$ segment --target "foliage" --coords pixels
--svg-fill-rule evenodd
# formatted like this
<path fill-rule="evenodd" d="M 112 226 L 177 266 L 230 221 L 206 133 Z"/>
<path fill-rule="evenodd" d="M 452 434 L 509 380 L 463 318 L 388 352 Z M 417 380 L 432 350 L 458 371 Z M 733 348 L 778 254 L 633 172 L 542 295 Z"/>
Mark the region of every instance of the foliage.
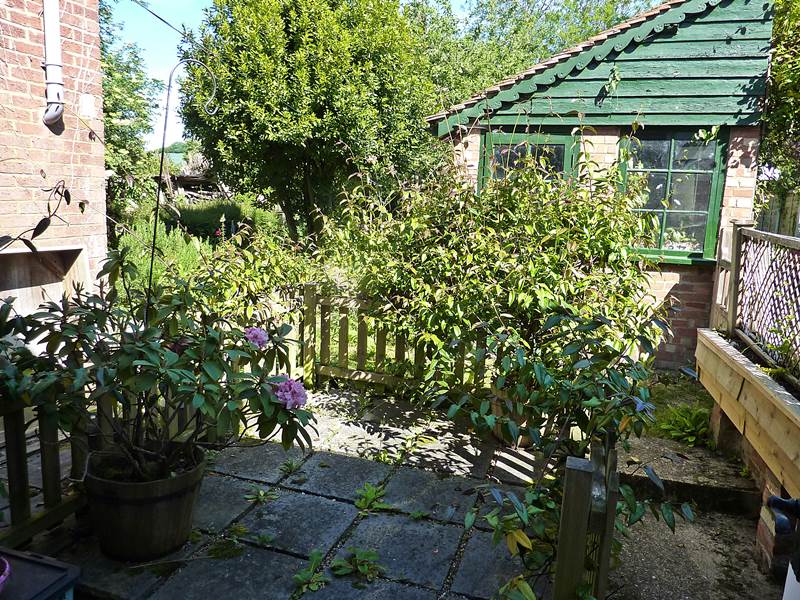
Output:
<path fill-rule="evenodd" d="M 296 588 L 301 594 L 307 591 L 317 591 L 323 587 L 329 580 L 327 576 L 320 572 L 318 570 L 322 563 L 323 557 L 322 553 L 318 550 L 313 550 L 310 554 L 308 566 L 301 570 L 293 576 Z"/>
<path fill-rule="evenodd" d="M 129 212 L 155 196 L 155 182 L 150 178 L 158 172 L 158 161 L 145 149 L 145 137 L 151 130 L 151 122 L 157 103 L 157 97 L 161 89 L 161 82 L 148 78 L 140 49 L 134 44 L 119 44 L 117 40 L 121 25 L 114 22 L 112 4 L 115 0 L 101 0 L 99 6 L 104 125 L 105 168 L 112 173 L 107 180 L 107 214 L 113 221 L 127 223 Z M 111 226 L 109 230 L 114 241 L 115 228 Z"/>
<path fill-rule="evenodd" d="M 218 103 L 215 115 L 207 115 L 201 107 L 209 97 L 213 85 L 205 69 L 190 66 L 183 112 L 186 125 L 224 180 L 235 181 L 238 188 L 264 194 L 279 205 L 285 215 L 290 234 L 296 240 L 304 220 L 308 232 L 315 233 L 319 228 L 318 212 L 330 210 L 353 168 L 351 160 L 390 180 L 394 173 L 413 174 L 419 149 L 428 143 L 422 136 L 425 114 L 431 109 L 431 91 L 420 43 L 400 13 L 397 0 L 360 0 L 324 2 L 320 0 L 214 0 L 198 38 L 186 41 L 183 55 L 201 59 L 216 77 Z"/>
<path fill-rule="evenodd" d="M 376 551 L 357 548 L 349 548 L 347 558 L 334 560 L 331 564 L 331 569 L 335 576 L 340 577 L 353 575 L 360 579 L 368 582 L 372 582 L 384 572 L 385 568 L 378 563 L 379 556 Z"/>
<path fill-rule="evenodd" d="M 455 14 L 451 3 L 446 0 L 412 0 L 404 6 L 404 13 L 418 32 L 425 45 L 425 51 L 436 92 L 437 108 L 443 108 L 462 101 L 477 92 L 601 31 L 607 29 L 654 3 L 649 0 L 569 0 L 555 3 L 548 0 L 521 1 L 476 0 L 468 5 L 469 10 L 465 20 Z"/>
<path fill-rule="evenodd" d="M 167 230 L 165 223 L 159 223 L 156 239 L 157 249 L 153 272 L 154 281 L 162 283 L 174 278 L 185 279 L 200 269 L 212 255 L 212 246 L 207 242 L 187 235 L 179 229 Z M 126 259 L 136 268 L 128 282 L 131 289 L 146 290 L 150 261 L 150 247 L 153 235 L 153 224 L 147 221 L 137 221 L 119 238 L 118 249 L 126 253 Z"/>
<path fill-rule="evenodd" d="M 329 225 L 321 259 L 355 275 L 358 294 L 375 299 L 384 308 L 379 318 L 389 327 L 425 344 L 430 359 L 425 378 L 426 395 L 437 405 L 465 389 L 456 379 L 456 366 L 464 352 L 466 364 L 485 363 L 497 368 L 501 354 L 512 358 L 517 346 L 525 353 L 535 339 L 541 362 L 561 368 L 571 366 L 560 352 L 573 341 L 573 331 L 557 326 L 552 336 L 540 336 L 549 318 L 559 311 L 586 318 L 603 317 L 598 334 L 618 345 L 631 345 L 641 338 L 649 352 L 655 333 L 650 320 L 653 310 L 647 299 L 648 283 L 644 259 L 631 250 L 649 235 L 648 224 L 630 210 L 639 203 L 639 192 L 634 185 L 622 192 L 616 168 L 597 176 L 583 158 L 579 173 L 564 176 L 552 174 L 539 163 L 531 162 L 512 176 L 489 184 L 478 195 L 470 185 L 453 179 L 447 170 L 432 182 L 403 190 L 402 197 L 380 195 L 367 185 L 354 190 L 343 204 L 344 217 Z M 486 349 L 475 346 L 486 337 Z"/>
<path fill-rule="evenodd" d="M 256 485 L 250 493 L 244 496 L 244 499 L 255 504 L 265 504 L 278 498 L 278 493 L 274 490 L 267 490 L 259 488 Z"/>
<path fill-rule="evenodd" d="M 423 344 L 428 360 L 418 397 L 433 406 L 447 408 L 450 418 L 462 413 L 477 431 L 493 431 L 514 445 L 527 437 L 539 468 L 525 497 L 496 495 L 497 508 L 485 517 L 512 554 L 523 554 L 526 582 L 548 573 L 556 554 L 564 465 L 568 456 L 584 456 L 600 447 L 607 454 L 630 435 L 641 435 L 653 418 L 648 386 L 653 349 L 665 325 L 648 297 L 648 262 L 632 250 L 649 236 L 649 225 L 631 210 L 642 201 L 636 181 L 623 191 L 617 166 L 601 171 L 582 154 L 575 172 L 559 176 L 533 157 L 503 179 L 487 183 L 479 193 L 443 173 L 436 181 L 405 188 L 400 197 L 382 196 L 366 185 L 351 192 L 343 203 L 344 217 L 327 228 L 321 255 L 356 275 L 357 292 L 384 307 L 376 318 L 389 328 Z M 662 501 L 652 501 L 654 509 L 672 514 Z M 621 528 L 629 509 L 622 506 Z"/>
<path fill-rule="evenodd" d="M 46 418 L 56 419 L 60 427 L 78 440 L 99 404 L 98 425 L 114 434 L 111 446 L 125 462 L 104 476 L 127 481 L 148 481 L 161 479 L 194 466 L 202 456 L 197 444 L 216 438 L 222 444 L 252 433 L 265 440 L 280 434 L 284 446 L 311 444 L 305 428 L 312 420 L 311 414 L 301 408 L 289 410 L 276 387 L 287 377 L 272 374 L 288 367 L 288 334 L 292 330 L 265 306 L 247 317 L 218 310 L 226 304 L 214 302 L 209 293 L 215 293 L 213 269 L 186 281 L 173 281 L 169 287 L 156 286 L 148 302 L 144 292 L 130 288 L 129 281 L 138 275 L 125 250 L 112 252 L 99 275 L 98 291 L 89 293 L 78 287 L 73 296 L 42 304 L 40 312 L 24 317 L 13 315 L 13 298 L 0 305 L 0 391 L 6 400 L 25 402 Z M 246 326 L 257 326 L 265 341 L 256 345 Z M 36 355 L 26 345 L 36 340 L 43 350 Z M 191 408 L 193 417 L 176 422 L 176 416 Z"/>
<path fill-rule="evenodd" d="M 794 0 L 775 0 L 775 17 L 773 29 L 773 52 L 771 61 L 769 91 L 766 108 L 764 115 L 765 133 L 759 152 L 761 165 L 769 165 L 780 170 L 780 178 L 768 178 L 762 181 L 762 187 L 775 192 L 779 196 L 800 186 L 800 55 L 797 51 L 797 40 L 800 36 L 800 5 Z"/>
<path fill-rule="evenodd" d="M 259 206 L 252 194 L 237 194 L 230 199 L 218 199 L 189 203 L 180 201 L 169 210 L 164 210 L 162 217 L 169 228 L 177 227 L 194 236 L 215 241 L 219 237 L 232 235 L 243 224 L 247 224 L 260 233 L 281 235 L 285 233 L 283 225 L 278 214 L 273 210 Z"/>
<path fill-rule="evenodd" d="M 656 424 L 656 430 L 669 439 L 677 440 L 690 446 L 705 446 L 709 441 L 709 434 L 710 410 L 706 407 L 700 405 L 684 404 L 678 404 L 665 408 L 665 414 L 660 414 Z"/>
<path fill-rule="evenodd" d="M 363 487 L 355 491 L 356 497 L 355 506 L 365 512 L 383 510 L 390 510 L 392 506 L 382 501 L 386 491 L 384 486 L 365 483 Z"/>
<path fill-rule="evenodd" d="M 291 459 L 287 459 L 279 468 L 279 470 L 282 475 L 287 476 L 291 475 L 299 471 L 302 467 L 302 461 L 296 461 Z"/>

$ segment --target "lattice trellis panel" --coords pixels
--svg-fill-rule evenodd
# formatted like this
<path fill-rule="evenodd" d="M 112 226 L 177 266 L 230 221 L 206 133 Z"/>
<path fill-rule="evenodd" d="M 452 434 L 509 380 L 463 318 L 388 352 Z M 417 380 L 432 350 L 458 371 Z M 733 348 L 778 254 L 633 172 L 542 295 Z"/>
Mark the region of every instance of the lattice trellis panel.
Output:
<path fill-rule="evenodd" d="M 743 231 L 740 275 L 739 306 L 740 328 L 751 337 L 780 365 L 796 376 L 800 374 L 800 241 L 795 238 L 786 238 L 753 230 Z"/>

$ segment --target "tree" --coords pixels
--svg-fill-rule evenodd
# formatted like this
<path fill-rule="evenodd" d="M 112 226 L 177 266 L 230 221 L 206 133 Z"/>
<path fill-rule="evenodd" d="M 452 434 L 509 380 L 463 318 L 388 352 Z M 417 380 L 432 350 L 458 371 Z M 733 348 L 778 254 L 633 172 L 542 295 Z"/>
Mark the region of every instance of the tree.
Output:
<path fill-rule="evenodd" d="M 797 41 L 800 37 L 800 5 L 794 0 L 777 0 L 775 7 L 775 19 L 773 31 L 773 54 L 770 74 L 769 91 L 765 116 L 766 131 L 761 150 L 761 162 L 777 169 L 775 182 L 766 181 L 766 186 L 777 192 L 780 199 L 786 191 L 791 191 L 800 185 L 800 54 Z"/>
<path fill-rule="evenodd" d="M 101 65 L 103 71 L 105 166 L 112 173 L 107 182 L 107 212 L 112 222 L 108 229 L 113 243 L 116 239 L 114 222 L 128 222 L 130 210 L 142 204 L 155 192 L 155 182 L 150 178 L 158 171 L 154 157 L 145 149 L 145 137 L 151 130 L 151 120 L 157 104 L 157 97 L 161 87 L 161 82 L 147 77 L 145 66 L 139 48 L 133 44 L 119 44 L 118 39 L 119 25 L 114 22 L 112 7 L 108 0 L 101 0 L 99 8 L 101 43 Z"/>
<path fill-rule="evenodd" d="M 238 188 L 264 194 L 278 203 L 285 215 L 290 234 L 296 239 L 304 221 L 307 232 L 319 232 L 319 215 L 330 209 L 349 176 L 363 168 L 383 179 L 412 173 L 425 143 L 423 118 L 435 106 L 422 45 L 401 13 L 397 0 L 214 0 L 197 40 L 190 38 L 184 46 L 184 55 L 202 60 L 214 75 L 217 84 L 216 113 L 209 116 L 203 109 L 213 85 L 205 68 L 190 65 L 182 108 L 186 129 L 201 142 L 202 150 L 223 180 L 235 181 Z"/>
<path fill-rule="evenodd" d="M 653 0 L 501 0 L 473 0 L 466 18 L 461 20 L 453 12 L 449 0 L 410 0 L 405 12 L 424 41 L 426 53 L 441 109 L 461 101 L 473 94 L 554 54 L 614 25 L 653 4 Z"/>

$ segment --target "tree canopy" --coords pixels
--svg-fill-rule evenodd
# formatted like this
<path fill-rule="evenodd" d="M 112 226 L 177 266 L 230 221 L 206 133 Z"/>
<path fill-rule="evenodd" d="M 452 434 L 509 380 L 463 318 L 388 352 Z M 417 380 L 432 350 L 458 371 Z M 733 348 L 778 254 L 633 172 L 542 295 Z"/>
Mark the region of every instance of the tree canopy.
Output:
<path fill-rule="evenodd" d="M 438 102 L 441 108 L 454 104 L 487 87 L 601 31 L 607 29 L 654 4 L 653 0 L 474 0 L 468 6 L 467 15 L 460 17 L 454 13 L 449 0 L 409 0 L 404 11 L 424 42 L 432 80 L 435 85 Z"/>
<path fill-rule="evenodd" d="M 138 204 L 152 193 L 154 183 L 149 179 L 157 170 L 152 157 L 145 147 L 145 137 L 151 130 L 151 120 L 157 104 L 157 97 L 162 85 L 159 81 L 148 78 L 140 50 L 136 45 L 119 43 L 118 34 L 120 27 L 113 19 L 112 1 L 101 0 L 99 7 L 101 50 L 101 64 L 103 73 L 105 166 L 112 174 L 107 181 L 107 209 L 110 218 L 117 222 L 126 220 L 126 213 L 133 204 Z M 108 228 L 113 236 L 114 226 Z"/>
<path fill-rule="evenodd" d="M 188 39 L 183 54 L 202 60 L 213 74 L 217 84 L 216 113 L 210 116 L 202 109 L 212 90 L 211 79 L 203 67 L 191 67 L 182 111 L 188 131 L 201 142 L 203 151 L 225 178 L 272 197 L 285 213 L 289 230 L 296 237 L 303 220 L 309 232 L 318 230 L 318 214 L 332 206 L 349 175 L 363 166 L 388 176 L 412 172 L 418 148 L 423 142 L 424 115 L 432 109 L 432 89 L 422 45 L 401 13 L 397 0 L 215 0 L 197 39 Z"/>
<path fill-rule="evenodd" d="M 777 182 L 777 187 L 783 190 L 793 190 L 800 184 L 800 54 L 797 49 L 800 36 L 800 4 L 793 0 L 776 0 L 773 36 L 774 51 L 771 65 L 769 91 L 765 115 L 766 131 L 761 150 L 762 162 L 780 170 L 780 177 Z"/>

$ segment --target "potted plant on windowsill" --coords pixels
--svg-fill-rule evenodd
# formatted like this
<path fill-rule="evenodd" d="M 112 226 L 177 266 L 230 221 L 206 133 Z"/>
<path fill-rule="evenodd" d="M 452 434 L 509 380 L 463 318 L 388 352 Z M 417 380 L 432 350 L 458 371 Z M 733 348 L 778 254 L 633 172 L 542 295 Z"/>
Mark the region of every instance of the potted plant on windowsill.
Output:
<path fill-rule="evenodd" d="M 146 560 L 174 551 L 186 541 L 191 530 L 192 510 L 204 471 L 204 448 L 234 443 L 246 435 L 267 440 L 279 434 L 283 446 L 311 444 L 307 428 L 314 418 L 304 409 L 306 394 L 301 384 L 280 373 L 288 371 L 288 327 L 259 306 L 246 325 L 222 309 L 204 291 L 212 288 L 213 270 L 188 282 L 176 282 L 168 289 L 155 287 L 150 295 L 129 287 L 136 270 L 123 253 L 113 252 L 101 271 L 99 291 L 90 294 L 78 287 L 72 297 L 43 304 L 39 313 L 17 318 L 9 299 L 0 308 L 0 393 L 9 400 L 25 401 L 48 418 L 54 418 L 67 434 L 80 438 L 96 424 L 97 449 L 90 454 L 84 483 L 94 526 L 104 552 L 117 559 Z M 38 354 L 28 347 L 39 344 Z"/>

